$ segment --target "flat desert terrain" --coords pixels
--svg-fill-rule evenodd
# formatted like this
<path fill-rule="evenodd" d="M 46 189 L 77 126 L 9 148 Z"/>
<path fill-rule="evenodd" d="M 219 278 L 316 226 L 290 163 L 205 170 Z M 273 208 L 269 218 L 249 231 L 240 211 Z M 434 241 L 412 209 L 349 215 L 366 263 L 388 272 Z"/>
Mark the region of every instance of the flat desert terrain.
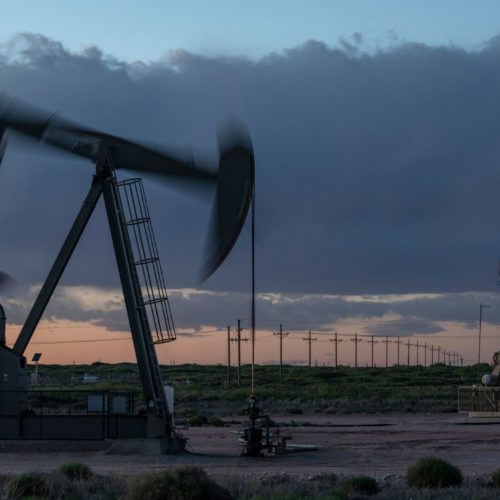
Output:
<path fill-rule="evenodd" d="M 74 460 L 89 464 L 97 474 L 110 474 L 133 475 L 159 469 L 184 465 L 202 466 L 210 475 L 267 474 L 293 474 L 304 475 L 328 472 L 345 475 L 366 474 L 383 477 L 404 475 L 408 467 L 422 456 L 433 455 L 447 460 L 460 467 L 466 477 L 480 476 L 498 470 L 498 456 L 500 448 L 500 419 L 469 419 L 466 415 L 448 414 L 405 414 L 401 415 L 342 415 L 328 416 L 302 415 L 295 419 L 294 427 L 281 427 L 280 434 L 292 436 L 291 443 L 318 445 L 317 451 L 291 452 L 282 456 L 266 456 L 262 458 L 241 457 L 241 447 L 234 432 L 244 427 L 245 419 L 240 420 L 242 424 L 228 427 L 195 427 L 181 432 L 188 438 L 188 453 L 174 456 L 159 455 L 155 442 L 134 441 L 78 443 L 52 442 L 0 442 L 0 467 L 3 473 L 16 473 L 30 471 L 50 472 L 63 463 Z M 274 421 L 291 422 L 290 416 L 273 415 Z"/>

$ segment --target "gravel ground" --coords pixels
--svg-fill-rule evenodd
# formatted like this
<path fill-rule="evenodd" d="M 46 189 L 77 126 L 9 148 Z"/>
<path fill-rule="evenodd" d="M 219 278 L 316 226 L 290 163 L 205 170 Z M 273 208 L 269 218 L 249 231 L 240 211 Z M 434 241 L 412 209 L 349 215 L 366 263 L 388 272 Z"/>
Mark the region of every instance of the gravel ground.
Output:
<path fill-rule="evenodd" d="M 500 468 L 498 457 L 500 446 L 500 419 L 469 419 L 465 416 L 448 414 L 440 415 L 405 414 L 401 415 L 336 415 L 330 416 L 304 415 L 296 416 L 293 423 L 289 416 L 272 415 L 273 421 L 294 425 L 280 429 L 280 433 L 292 436 L 291 443 L 319 445 L 315 451 L 289 453 L 283 456 L 268 456 L 261 458 L 242 457 L 236 433 L 243 425 L 234 424 L 228 427 L 199 427 L 183 431 L 188 440 L 188 453 L 174 456 L 159 455 L 156 443 L 136 440 L 118 443 L 102 442 L 93 443 L 37 442 L 22 443 L 5 441 L 0 442 L 0 468 L 3 474 L 33 471 L 50 472 L 67 461 L 79 461 L 90 465 L 96 473 L 135 475 L 154 470 L 182 465 L 194 465 L 202 467 L 211 475 L 251 475 L 256 477 L 279 474 L 289 474 L 312 480 L 317 473 L 334 473 L 341 476 L 366 474 L 377 478 L 381 483 L 396 487 L 404 485 L 404 476 L 408 467 L 421 457 L 431 455 L 445 459 L 461 469 L 468 485 L 487 485 L 490 473 Z"/>

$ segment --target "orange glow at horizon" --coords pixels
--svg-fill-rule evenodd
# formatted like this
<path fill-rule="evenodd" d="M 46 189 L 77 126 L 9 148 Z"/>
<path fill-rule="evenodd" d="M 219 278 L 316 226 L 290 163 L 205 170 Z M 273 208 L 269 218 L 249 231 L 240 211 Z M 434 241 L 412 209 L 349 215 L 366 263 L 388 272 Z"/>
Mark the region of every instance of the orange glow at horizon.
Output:
<path fill-rule="evenodd" d="M 42 364 L 89 364 L 96 361 L 110 363 L 137 362 L 130 332 L 112 332 L 89 323 L 44 320 L 39 325 L 25 354 L 29 362 L 35 352 L 43 352 Z M 227 331 L 206 326 L 199 332 L 186 335 L 178 335 L 176 341 L 156 346 L 159 362 L 164 365 L 189 363 L 204 364 L 227 364 Z M 438 323 L 446 330 L 438 335 L 416 335 L 399 338 L 404 342 L 400 346 L 400 364 L 407 364 L 407 343 L 410 339 L 410 364 L 416 364 L 416 343 L 419 342 L 419 365 L 424 363 L 424 342 L 435 347 L 440 346 L 442 355 L 443 350 L 455 352 L 464 357 L 464 365 L 477 363 L 477 330 L 453 323 Z M 295 331 L 283 339 L 283 363 L 288 364 L 306 364 L 308 359 L 307 331 Z M 256 334 L 256 363 L 261 364 L 276 364 L 279 358 L 279 338 L 269 330 L 258 330 Z M 340 365 L 354 365 L 354 343 L 351 339 L 360 326 L 344 322 L 337 328 L 331 324 L 331 332 L 339 331 L 338 360 Z M 317 339 L 312 345 L 312 365 L 332 365 L 334 361 L 334 350 L 333 335 L 316 332 L 312 336 Z M 500 340 L 494 334 L 495 326 L 483 322 L 483 337 L 481 345 L 482 362 L 490 362 L 494 352 L 500 349 Z M 363 333 L 358 344 L 358 366 L 367 366 L 371 365 L 371 345 L 367 336 Z M 383 337 L 377 336 L 374 348 L 374 365 L 385 366 L 385 346 Z M 388 351 L 389 355 L 389 366 L 397 362 L 397 346 L 395 337 L 389 337 Z M 12 346 L 22 325 L 7 325 L 7 345 Z M 242 361 L 245 365 L 250 362 L 251 349 L 250 342 L 246 341 L 241 343 Z M 231 341 L 231 353 L 232 365 L 236 362 L 237 350 L 236 343 Z M 431 360 L 431 352 L 427 351 L 427 365 Z M 434 354 L 434 361 L 437 362 L 437 350 Z"/>

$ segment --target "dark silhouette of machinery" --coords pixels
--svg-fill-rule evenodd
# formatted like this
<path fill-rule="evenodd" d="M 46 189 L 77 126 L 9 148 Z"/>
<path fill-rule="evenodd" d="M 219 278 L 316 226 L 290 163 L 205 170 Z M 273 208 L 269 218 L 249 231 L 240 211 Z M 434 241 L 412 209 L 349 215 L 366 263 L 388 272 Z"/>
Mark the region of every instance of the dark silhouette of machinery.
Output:
<path fill-rule="evenodd" d="M 498 416 L 500 413 L 500 350 L 493 354 L 491 369 L 491 373 L 485 374 L 481 377 L 481 384 L 477 384 L 470 386 L 460 386 L 458 393 L 458 408 L 460 413 L 467 413 L 472 417 L 479 417 Z"/>
<path fill-rule="evenodd" d="M 0 97 L 0 162 L 5 150 L 5 131 L 12 130 L 54 147 L 87 159 L 96 166 L 89 191 L 13 347 L 7 347 L 5 341 L 5 314 L 0 306 L 0 430 L 0 438 L 29 438 L 29 432 L 23 436 L 23 414 L 29 411 L 27 400 L 27 383 L 25 351 L 65 268 L 101 196 L 103 197 L 121 283 L 147 410 L 143 426 L 129 423 L 116 423 L 116 437 L 146 437 L 162 439 L 165 452 L 174 452 L 183 447 L 183 440 L 177 436 L 161 376 L 155 345 L 175 340 L 175 330 L 145 195 L 141 179 L 117 180 L 116 171 L 121 169 L 182 181 L 181 188 L 188 192 L 197 185 L 214 186 L 215 198 L 206 252 L 200 275 L 204 281 L 220 266 L 235 244 L 246 218 L 253 195 L 254 171 L 253 149 L 249 135 L 243 127 L 234 125 L 221 143 L 218 169 L 210 169 L 122 138 L 79 126 L 5 97 Z M 78 435 L 78 426 L 63 421 L 70 429 L 64 436 Z M 0 287 L 7 285 L 11 278 L 0 272 Z"/>
<path fill-rule="evenodd" d="M 483 375 L 481 381 L 484 386 L 490 386 L 488 387 L 496 386 L 500 386 L 500 350 L 494 353 L 492 360 L 493 361 L 492 366 L 492 373 Z"/>
<path fill-rule="evenodd" d="M 242 435 L 242 439 L 245 444 L 243 452 L 244 455 L 255 457 L 262 456 L 263 452 L 270 452 L 272 447 L 269 424 L 269 417 L 263 414 L 261 409 L 258 404 L 256 397 L 252 394 L 249 399 L 248 410 L 249 422 L 249 426 L 245 428 Z"/>

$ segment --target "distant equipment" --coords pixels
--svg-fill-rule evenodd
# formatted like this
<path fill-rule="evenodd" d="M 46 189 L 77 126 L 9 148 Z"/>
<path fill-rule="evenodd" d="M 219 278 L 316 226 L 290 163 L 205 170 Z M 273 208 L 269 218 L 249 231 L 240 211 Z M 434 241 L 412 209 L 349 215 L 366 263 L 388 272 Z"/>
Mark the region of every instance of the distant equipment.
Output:
<path fill-rule="evenodd" d="M 313 451 L 319 448 L 317 445 L 310 445 L 295 443 L 289 443 L 292 436 L 280 433 L 279 428 L 271 432 L 270 425 L 270 420 L 269 416 L 263 414 L 254 395 L 251 395 L 249 401 L 248 411 L 250 423 L 243 431 L 236 432 L 239 434 L 239 441 L 243 446 L 243 455 L 251 457 L 261 457 L 267 454 L 281 455 L 289 452 L 306 451 Z"/>
<path fill-rule="evenodd" d="M 482 375 L 480 385 L 466 386 L 459 387 L 459 412 L 469 414 L 469 416 L 478 417 L 500 416 L 500 350 L 493 354 L 492 373 Z"/>
<path fill-rule="evenodd" d="M 200 276 L 204 280 L 213 274 L 226 258 L 236 241 L 245 222 L 253 194 L 254 164 L 253 150 L 249 134 L 243 126 L 233 124 L 219 140 L 220 155 L 218 169 L 195 165 L 191 158 L 183 159 L 125 139 L 74 124 L 2 96 L 0 100 L 0 159 L 5 149 L 5 131 L 11 129 L 44 143 L 86 159 L 96 165 L 90 189 L 12 349 L 5 346 L 5 321 L 2 309 L 0 316 L 0 438 L 34 438 L 28 434 L 20 435 L 19 429 L 30 429 L 30 423 L 22 424 L 21 419 L 29 419 L 25 351 L 66 266 L 101 196 L 104 200 L 145 400 L 145 409 L 135 422 L 130 419 L 107 426 L 104 433 L 112 431 L 116 437 L 148 437 L 161 439 L 164 452 L 171 453 L 183 448 L 185 440 L 175 432 L 172 413 L 162 381 L 155 345 L 175 340 L 176 335 L 142 181 L 138 178 L 119 182 L 116 176 L 118 170 L 126 170 L 178 182 L 173 185 L 190 194 L 201 185 L 215 190 L 211 227 Z M 50 418 L 44 422 L 43 429 L 54 428 L 55 435 L 80 437 L 81 424 L 72 424 L 70 418 L 51 423 Z M 1 415 L 18 416 L 17 426 L 2 426 Z M 0 287 L 3 291 L 12 280 L 8 275 L 1 273 Z"/>
<path fill-rule="evenodd" d="M 98 376 L 93 374 L 85 373 L 83 379 L 83 383 L 86 384 L 98 383 L 99 382 L 99 378 Z"/>

